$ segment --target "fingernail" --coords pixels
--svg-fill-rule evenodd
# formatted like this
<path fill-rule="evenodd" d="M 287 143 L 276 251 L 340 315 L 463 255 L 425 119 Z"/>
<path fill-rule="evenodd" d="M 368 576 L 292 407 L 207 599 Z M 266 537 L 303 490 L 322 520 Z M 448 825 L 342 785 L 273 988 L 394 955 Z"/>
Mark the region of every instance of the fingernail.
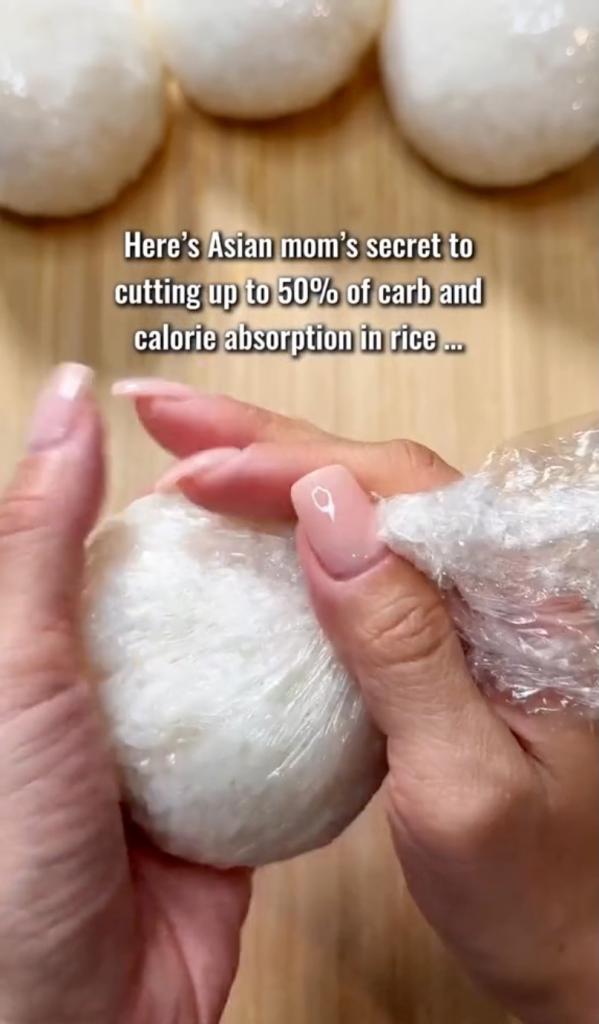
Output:
<path fill-rule="evenodd" d="M 156 378 L 127 378 L 116 381 L 111 388 L 112 395 L 116 397 L 149 398 L 192 398 L 195 394 L 194 390 L 186 385 Z"/>
<path fill-rule="evenodd" d="M 70 434 L 76 422 L 83 399 L 88 396 L 94 376 L 92 369 L 86 365 L 73 363 L 63 363 L 55 369 L 39 395 L 29 428 L 28 447 L 30 451 L 40 451 L 60 445 Z"/>
<path fill-rule="evenodd" d="M 205 451 L 189 458 L 168 470 L 155 486 L 155 490 L 162 493 L 175 491 L 180 489 L 184 482 L 196 479 L 223 466 L 233 458 L 241 453 L 242 449 L 238 448 L 220 448 Z"/>
<path fill-rule="evenodd" d="M 332 466 L 314 472 L 303 478 L 292 487 L 291 496 L 300 524 L 303 528 L 310 544 L 325 569 L 335 578 L 349 578 L 357 576 L 381 560 L 388 550 L 378 537 L 376 507 L 348 470 L 341 466 Z"/>

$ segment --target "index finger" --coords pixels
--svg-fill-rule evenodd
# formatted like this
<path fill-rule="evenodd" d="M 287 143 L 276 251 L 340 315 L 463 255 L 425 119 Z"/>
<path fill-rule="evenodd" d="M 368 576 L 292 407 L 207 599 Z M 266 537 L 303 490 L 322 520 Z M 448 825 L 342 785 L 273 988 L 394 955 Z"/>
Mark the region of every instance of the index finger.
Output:
<path fill-rule="evenodd" d="M 291 489 L 298 480 L 317 469 L 333 464 L 343 464 L 367 491 L 383 497 L 400 492 L 411 492 L 440 488 L 454 481 L 460 475 L 428 449 L 407 441 L 365 444 L 332 437 L 290 444 L 254 444 L 242 450 L 229 448 L 200 453 L 178 464 L 158 483 L 158 490 L 179 490 L 192 502 L 221 514 L 263 519 L 292 520 L 295 516 L 290 495 Z"/>
<path fill-rule="evenodd" d="M 132 398 L 135 402 L 137 414 L 144 428 L 159 445 L 180 458 L 211 448 L 230 447 L 244 448 L 256 442 L 294 443 L 299 441 L 323 439 L 332 436 L 306 421 L 296 419 L 223 395 L 201 394 L 184 385 L 153 379 L 128 379 L 116 383 L 112 389 L 114 396 Z"/>

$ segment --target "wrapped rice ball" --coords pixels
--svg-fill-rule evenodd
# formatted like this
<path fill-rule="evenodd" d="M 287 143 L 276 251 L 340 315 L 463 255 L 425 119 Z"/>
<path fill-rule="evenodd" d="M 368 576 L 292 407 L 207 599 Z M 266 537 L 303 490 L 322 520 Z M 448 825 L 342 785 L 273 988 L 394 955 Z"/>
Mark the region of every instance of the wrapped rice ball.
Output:
<path fill-rule="evenodd" d="M 357 688 L 337 661 L 308 604 L 291 530 L 267 529 L 213 515 L 174 495 L 153 495 L 139 500 L 99 530 L 89 552 L 86 622 L 87 646 L 112 739 L 125 793 L 135 819 L 162 849 L 187 860 L 218 867 L 255 866 L 292 857 L 330 842 L 356 817 L 378 788 L 385 770 L 384 742 L 368 718 Z"/>
<path fill-rule="evenodd" d="M 404 134 L 424 157 L 448 176 L 475 186 L 516 186 L 532 183 L 564 169 L 588 155 L 599 143 L 599 5 L 596 0 L 499 0 L 394 0 L 382 44 L 382 64 L 389 102 Z"/>
<path fill-rule="evenodd" d="M 112 201 L 126 185 L 136 179 L 162 140 L 165 124 L 165 97 L 162 67 L 139 12 L 130 0 L 6 0 L 0 6 L 0 205 L 21 214 L 40 216 L 66 216 L 92 211 Z"/>
<path fill-rule="evenodd" d="M 270 0 L 144 0 L 145 9 L 153 24 L 166 60 L 188 97 L 209 113 L 236 118 L 272 118 L 308 109 L 327 98 L 348 80 L 381 26 L 386 0 Z"/>

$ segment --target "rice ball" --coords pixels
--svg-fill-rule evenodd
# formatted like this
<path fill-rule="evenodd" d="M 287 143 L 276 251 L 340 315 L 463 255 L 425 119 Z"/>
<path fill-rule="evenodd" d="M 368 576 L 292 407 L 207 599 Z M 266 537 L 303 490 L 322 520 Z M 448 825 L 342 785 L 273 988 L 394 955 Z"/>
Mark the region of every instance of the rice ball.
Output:
<path fill-rule="evenodd" d="M 385 771 L 384 742 L 370 721 L 357 688 L 336 659 L 309 606 L 291 530 L 267 529 L 213 515 L 174 495 L 151 495 L 140 500 L 101 528 L 89 548 L 85 630 L 90 663 L 109 728 L 125 794 L 134 818 L 163 850 L 187 860 L 217 867 L 256 866 L 289 858 L 329 843 L 358 815 L 377 789 Z"/>
<path fill-rule="evenodd" d="M 297 112 L 312 107 L 327 98 L 349 79 L 380 27 L 386 0 L 216 0 L 144 0 L 145 8 L 153 23 L 166 60 L 187 95 L 202 108 L 213 114 L 237 118 L 272 118 Z"/>
<path fill-rule="evenodd" d="M 599 141 L 599 3 L 595 0 L 500 0 L 394 0 L 382 43 L 382 66 L 390 105 L 404 133 L 420 153 L 446 175 L 475 186 L 516 186 L 534 182 L 564 169 L 590 154 Z"/>
<path fill-rule="evenodd" d="M 0 205 L 25 216 L 67 216 L 91 211 L 112 201 L 127 184 L 135 180 L 162 140 L 165 124 L 164 77 L 160 61 L 138 9 L 131 0 L 4 0 L 0 8 Z"/>

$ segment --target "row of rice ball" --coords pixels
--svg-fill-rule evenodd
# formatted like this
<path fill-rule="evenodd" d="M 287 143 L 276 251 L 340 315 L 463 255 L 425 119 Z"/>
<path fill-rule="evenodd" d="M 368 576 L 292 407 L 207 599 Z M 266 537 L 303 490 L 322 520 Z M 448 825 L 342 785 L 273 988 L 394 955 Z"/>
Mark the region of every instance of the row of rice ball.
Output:
<path fill-rule="evenodd" d="M 599 2 L 592 0 L 460 0 L 148 0 L 3 0 L 0 11 L 0 206 L 28 216 L 67 216 L 91 211 L 109 203 L 139 175 L 164 138 L 167 114 L 165 65 L 191 101 L 215 116 L 251 119 L 277 118 L 311 108 L 328 98 L 350 78 L 367 49 L 380 36 L 381 66 L 390 108 L 407 139 L 434 165 L 450 176 L 477 186 L 511 186 L 532 182 L 572 164 L 592 151 L 599 141 Z"/>

